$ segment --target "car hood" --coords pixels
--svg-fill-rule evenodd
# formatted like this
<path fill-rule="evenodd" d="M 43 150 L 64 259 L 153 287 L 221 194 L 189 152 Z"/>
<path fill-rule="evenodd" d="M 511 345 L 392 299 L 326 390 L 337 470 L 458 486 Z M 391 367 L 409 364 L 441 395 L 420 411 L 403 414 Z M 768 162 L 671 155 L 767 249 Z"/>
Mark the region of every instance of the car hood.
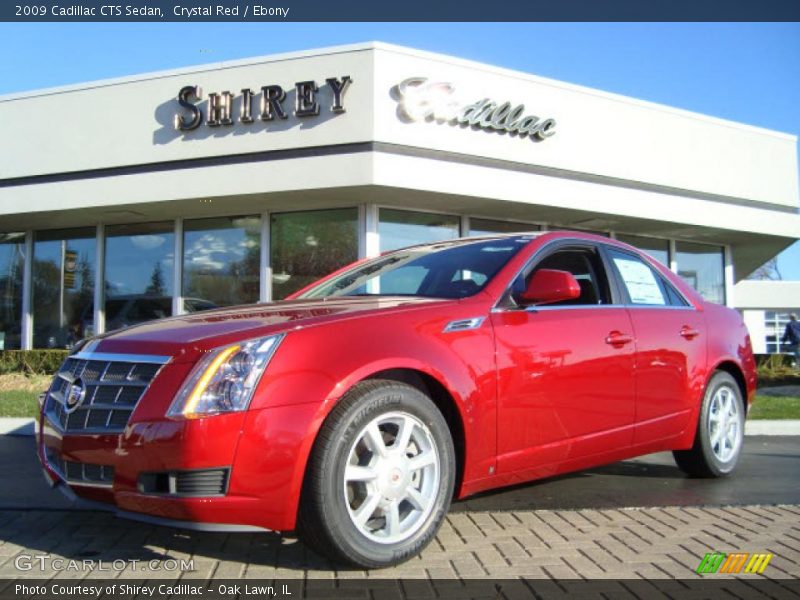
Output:
<path fill-rule="evenodd" d="M 99 337 L 86 348 L 94 352 L 143 354 L 171 356 L 177 361 L 182 359 L 191 360 L 196 353 L 214 346 L 230 343 L 249 337 L 256 337 L 298 328 L 311 326 L 330 321 L 359 317 L 371 314 L 419 308 L 457 301 L 431 298 L 382 296 L 378 297 L 352 297 L 323 300 L 294 300 L 263 304 L 239 306 L 196 313 L 152 321 L 107 333 Z"/>

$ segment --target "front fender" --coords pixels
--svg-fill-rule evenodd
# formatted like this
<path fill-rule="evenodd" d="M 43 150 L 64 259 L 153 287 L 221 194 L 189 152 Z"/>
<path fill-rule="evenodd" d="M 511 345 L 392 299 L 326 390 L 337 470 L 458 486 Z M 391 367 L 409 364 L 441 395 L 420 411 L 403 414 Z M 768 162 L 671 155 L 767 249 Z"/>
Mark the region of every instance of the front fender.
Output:
<path fill-rule="evenodd" d="M 293 529 L 307 463 L 319 430 L 327 417 L 343 396 L 359 382 L 390 369 L 405 369 L 422 373 L 436 380 L 447 390 L 459 412 L 464 427 L 465 455 L 464 483 L 487 476 L 496 456 L 496 392 L 493 336 L 488 323 L 474 330 L 443 334 L 444 325 L 454 318 L 451 314 L 432 317 L 412 325 L 384 319 L 366 319 L 291 331 L 284 340 L 267 371 L 251 407 L 237 454 L 237 465 L 244 464 L 243 472 L 267 474 L 272 484 L 254 489 L 253 493 L 281 506 L 273 521 L 282 523 L 280 529 Z"/>

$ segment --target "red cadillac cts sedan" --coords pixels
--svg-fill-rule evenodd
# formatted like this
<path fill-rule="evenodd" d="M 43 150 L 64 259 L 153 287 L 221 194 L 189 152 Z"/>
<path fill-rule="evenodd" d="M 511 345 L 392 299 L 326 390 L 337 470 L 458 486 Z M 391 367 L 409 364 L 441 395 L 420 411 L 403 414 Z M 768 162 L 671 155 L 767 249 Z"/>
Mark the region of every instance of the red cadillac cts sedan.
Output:
<path fill-rule="evenodd" d="M 586 234 L 555 232 L 471 238 L 411 247 L 350 265 L 280 302 L 215 310 L 136 325 L 89 340 L 66 360 L 43 399 L 37 451 L 49 481 L 128 518 L 192 529 L 296 531 L 309 546 L 335 559 L 366 567 L 389 566 L 417 554 L 435 536 L 453 498 L 657 451 L 672 450 L 678 466 L 692 476 L 717 477 L 732 473 L 742 450 L 744 420 L 755 390 L 755 368 L 748 333 L 736 311 L 707 302 L 665 267 L 625 243 Z"/>

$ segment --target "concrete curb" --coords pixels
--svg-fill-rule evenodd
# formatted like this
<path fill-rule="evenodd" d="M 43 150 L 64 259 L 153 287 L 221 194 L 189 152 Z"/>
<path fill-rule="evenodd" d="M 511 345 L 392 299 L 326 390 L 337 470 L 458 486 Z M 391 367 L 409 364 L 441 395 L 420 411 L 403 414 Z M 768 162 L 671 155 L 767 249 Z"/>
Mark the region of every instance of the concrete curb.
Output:
<path fill-rule="evenodd" d="M 747 420 L 745 426 L 745 435 L 756 435 L 795 436 L 800 435 L 800 420 Z M 30 436 L 35 434 L 36 421 L 31 418 L 0 418 L 0 435 L 7 435 Z"/>
<path fill-rule="evenodd" d="M 36 421 L 32 418 L 18 418 L 4 417 L 0 419 L 0 435 L 7 435 L 30 436 L 35 434 Z"/>
<path fill-rule="evenodd" d="M 758 435 L 795 436 L 800 435 L 800 420 L 751 420 L 745 422 L 745 435 Z"/>

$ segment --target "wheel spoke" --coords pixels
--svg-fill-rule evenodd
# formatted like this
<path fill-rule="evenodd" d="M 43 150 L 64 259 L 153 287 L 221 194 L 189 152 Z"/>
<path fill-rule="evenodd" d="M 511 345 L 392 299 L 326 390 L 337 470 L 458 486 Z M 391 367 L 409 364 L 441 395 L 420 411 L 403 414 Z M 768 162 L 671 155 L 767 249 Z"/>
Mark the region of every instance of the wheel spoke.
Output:
<path fill-rule="evenodd" d="M 419 490 L 413 487 L 408 487 L 407 494 L 406 498 L 415 510 L 419 510 L 420 511 L 424 510 L 424 504 L 425 500 Z"/>
<path fill-rule="evenodd" d="M 377 473 L 373 468 L 355 465 L 347 465 L 345 473 L 345 481 L 369 481 L 374 479 L 377 477 Z"/>
<path fill-rule="evenodd" d="M 369 495 L 353 514 L 354 520 L 359 527 L 363 527 L 373 514 L 375 511 L 380 501 L 380 494 L 374 493 Z"/>
<path fill-rule="evenodd" d="M 720 441 L 722 434 L 721 430 L 718 427 L 712 434 L 710 438 L 710 443 L 712 450 L 715 448 Z"/>
<path fill-rule="evenodd" d="M 409 470 L 413 472 L 436 463 L 436 457 L 434 453 L 430 451 L 426 451 L 409 459 L 408 466 Z"/>
<path fill-rule="evenodd" d="M 409 444 L 415 425 L 411 418 L 405 417 L 403 421 L 394 444 L 393 448 L 400 452 L 405 452 Z"/>
<path fill-rule="evenodd" d="M 730 399 L 730 395 L 727 390 L 722 390 L 720 393 L 721 403 L 721 407 L 720 412 L 726 416 L 730 414 L 730 406 L 731 404 Z"/>
<path fill-rule="evenodd" d="M 369 439 L 369 444 L 372 451 L 382 458 L 387 457 L 387 450 L 382 433 L 378 427 L 377 423 L 373 422 L 369 426 L 366 431 L 367 438 Z"/>
<path fill-rule="evenodd" d="M 386 535 L 393 537 L 400 533 L 400 525 L 399 502 L 395 500 L 390 503 L 385 512 L 386 530 Z"/>

